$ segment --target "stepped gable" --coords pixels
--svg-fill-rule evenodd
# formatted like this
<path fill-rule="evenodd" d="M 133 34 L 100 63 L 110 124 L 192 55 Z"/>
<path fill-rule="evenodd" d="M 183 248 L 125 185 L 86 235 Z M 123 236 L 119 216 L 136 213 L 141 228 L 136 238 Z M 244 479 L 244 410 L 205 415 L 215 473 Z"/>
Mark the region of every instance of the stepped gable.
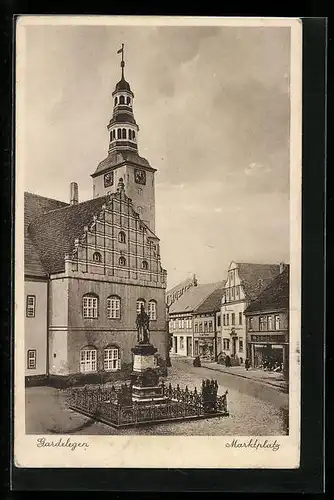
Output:
<path fill-rule="evenodd" d="M 249 313 L 270 311 L 274 311 L 283 309 L 288 310 L 289 308 L 289 265 L 286 265 L 284 271 L 275 278 L 262 292 L 255 300 L 250 303 L 245 312 Z"/>
<path fill-rule="evenodd" d="M 274 278 L 280 274 L 280 266 L 275 264 L 264 264 L 242 263 L 237 263 L 239 276 L 246 295 L 247 299 L 252 301 L 271 283 Z"/>
<path fill-rule="evenodd" d="M 40 277 L 47 277 L 47 271 L 43 266 L 40 257 L 38 249 L 33 242 L 28 231 L 29 226 L 37 217 L 50 211 L 68 206 L 68 203 L 58 200 L 45 197 L 28 192 L 24 192 L 24 269 L 25 275 Z"/>
<path fill-rule="evenodd" d="M 170 314 L 181 313 L 189 313 L 195 311 L 204 300 L 215 290 L 222 287 L 222 280 L 221 282 L 199 285 L 192 287 L 185 293 L 181 296 L 179 300 L 175 302 L 171 305 L 169 310 Z"/>
<path fill-rule="evenodd" d="M 226 281 L 224 280 L 221 285 L 221 287 L 215 290 L 196 308 L 194 312 L 197 314 L 201 314 L 205 313 L 216 312 L 220 311 L 222 298 L 224 294 L 224 288 Z"/>

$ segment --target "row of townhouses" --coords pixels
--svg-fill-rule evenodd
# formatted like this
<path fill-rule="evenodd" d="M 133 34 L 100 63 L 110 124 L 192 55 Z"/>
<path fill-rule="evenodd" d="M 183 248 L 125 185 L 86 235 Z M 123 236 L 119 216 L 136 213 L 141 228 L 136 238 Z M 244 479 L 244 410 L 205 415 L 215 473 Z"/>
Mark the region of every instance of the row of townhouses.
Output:
<path fill-rule="evenodd" d="M 197 284 L 190 288 L 168 308 L 169 318 L 169 331 L 171 338 L 171 353 L 176 356 L 199 357 L 207 361 L 216 361 L 223 356 L 229 356 L 232 364 L 244 364 L 246 357 L 252 366 L 257 367 L 262 366 L 265 358 L 281 364 L 286 374 L 288 370 L 289 336 L 289 264 L 260 264 L 231 262 L 225 280 L 210 284 Z"/>

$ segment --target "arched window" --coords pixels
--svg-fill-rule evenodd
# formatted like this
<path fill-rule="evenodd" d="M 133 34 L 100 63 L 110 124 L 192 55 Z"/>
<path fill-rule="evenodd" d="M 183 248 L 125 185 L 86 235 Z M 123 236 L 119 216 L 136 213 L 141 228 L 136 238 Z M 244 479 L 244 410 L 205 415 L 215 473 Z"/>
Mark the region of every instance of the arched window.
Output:
<path fill-rule="evenodd" d="M 130 141 L 132 138 L 132 131 L 130 128 L 128 131 L 128 137 Z"/>
<path fill-rule="evenodd" d="M 122 231 L 120 231 L 118 235 L 118 241 L 121 243 L 126 243 L 126 236 L 124 232 Z"/>
<path fill-rule="evenodd" d="M 116 130 L 115 129 L 112 131 L 112 135 L 113 139 L 116 139 Z"/>
<path fill-rule="evenodd" d="M 116 107 L 118 103 L 118 99 L 116 96 L 114 100 L 114 104 Z"/>
<path fill-rule="evenodd" d="M 102 261 L 102 257 L 100 253 L 98 252 L 94 252 L 93 255 L 93 261 L 96 262 L 100 262 Z"/>
<path fill-rule="evenodd" d="M 130 97 L 127 97 L 127 99 L 126 104 L 129 105 L 131 104 L 131 100 Z"/>
<path fill-rule="evenodd" d="M 97 351 L 95 347 L 91 346 L 88 346 L 81 349 L 80 354 L 80 372 L 83 373 L 96 372 L 97 370 Z"/>
<path fill-rule="evenodd" d="M 116 371 L 120 369 L 120 352 L 118 347 L 112 345 L 104 349 L 104 370 L 107 371 Z"/>
<path fill-rule="evenodd" d="M 113 134 L 111 130 L 110 132 L 110 142 L 111 142 L 113 138 Z"/>
<path fill-rule="evenodd" d="M 117 296 L 112 296 L 107 298 L 107 314 L 108 318 L 113 319 L 120 319 L 121 315 L 121 299 Z"/>
<path fill-rule="evenodd" d="M 122 135 L 122 130 L 121 129 L 117 129 L 117 138 L 120 139 L 121 139 Z"/>
<path fill-rule="evenodd" d="M 141 306 L 143 306 L 145 311 L 146 303 L 144 299 L 138 299 L 137 302 L 136 310 L 137 314 L 140 314 L 141 310 Z"/>
<path fill-rule="evenodd" d="M 156 301 L 154 300 L 150 300 L 148 304 L 148 311 L 149 319 L 152 321 L 157 319 L 156 306 Z"/>
<path fill-rule="evenodd" d="M 119 265 L 123 267 L 126 266 L 126 261 L 125 257 L 121 256 L 119 259 Z"/>
<path fill-rule="evenodd" d="M 82 301 L 82 309 L 83 317 L 86 318 L 97 318 L 98 316 L 98 297 L 95 295 L 91 294 L 87 294 L 83 296 Z"/>
<path fill-rule="evenodd" d="M 142 268 L 145 270 L 149 269 L 148 268 L 148 262 L 145 260 L 143 260 L 142 263 Z"/>
<path fill-rule="evenodd" d="M 121 95 L 119 101 L 120 104 L 125 104 L 125 99 L 123 95 Z"/>
<path fill-rule="evenodd" d="M 135 137 L 135 131 L 133 131 L 132 138 L 133 140 Z"/>
<path fill-rule="evenodd" d="M 126 133 L 126 129 L 124 129 L 126 128 L 122 129 L 122 138 L 125 139 L 126 139 L 127 135 Z"/>

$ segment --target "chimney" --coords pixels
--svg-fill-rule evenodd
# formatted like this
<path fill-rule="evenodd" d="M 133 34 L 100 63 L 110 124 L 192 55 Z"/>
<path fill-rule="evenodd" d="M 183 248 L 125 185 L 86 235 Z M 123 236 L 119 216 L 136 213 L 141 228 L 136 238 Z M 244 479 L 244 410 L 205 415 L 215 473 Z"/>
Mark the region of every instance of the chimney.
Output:
<path fill-rule="evenodd" d="M 279 267 L 280 274 L 282 274 L 285 268 L 285 264 L 284 262 L 280 262 Z"/>
<path fill-rule="evenodd" d="M 70 187 L 70 205 L 74 205 L 78 204 L 78 184 L 75 182 L 71 182 Z"/>

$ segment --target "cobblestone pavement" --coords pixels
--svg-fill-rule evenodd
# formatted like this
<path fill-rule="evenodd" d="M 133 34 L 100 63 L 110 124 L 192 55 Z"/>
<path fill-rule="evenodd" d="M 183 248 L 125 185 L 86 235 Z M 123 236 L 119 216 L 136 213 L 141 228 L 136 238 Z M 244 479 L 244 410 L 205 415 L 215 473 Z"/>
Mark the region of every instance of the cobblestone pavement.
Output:
<path fill-rule="evenodd" d="M 228 408 L 231 416 L 204 420 L 162 424 L 146 427 L 141 427 L 118 430 L 101 423 L 93 422 L 88 418 L 66 408 L 62 395 L 62 391 L 48 387 L 32 387 L 26 389 L 26 432 L 33 434 L 47 434 L 108 435 L 113 434 L 134 435 L 243 435 L 286 435 L 287 409 L 286 402 L 269 393 L 264 396 L 263 387 L 258 384 L 257 391 L 251 385 L 251 381 L 220 372 L 214 372 L 203 367 L 195 369 L 190 363 L 183 360 L 172 360 L 173 366 L 170 370 L 166 382 L 174 385 L 179 384 L 182 389 L 187 385 L 189 389 L 196 387 L 200 389 L 202 378 L 216 378 L 219 384 L 219 393 L 223 393 L 228 388 Z"/>

